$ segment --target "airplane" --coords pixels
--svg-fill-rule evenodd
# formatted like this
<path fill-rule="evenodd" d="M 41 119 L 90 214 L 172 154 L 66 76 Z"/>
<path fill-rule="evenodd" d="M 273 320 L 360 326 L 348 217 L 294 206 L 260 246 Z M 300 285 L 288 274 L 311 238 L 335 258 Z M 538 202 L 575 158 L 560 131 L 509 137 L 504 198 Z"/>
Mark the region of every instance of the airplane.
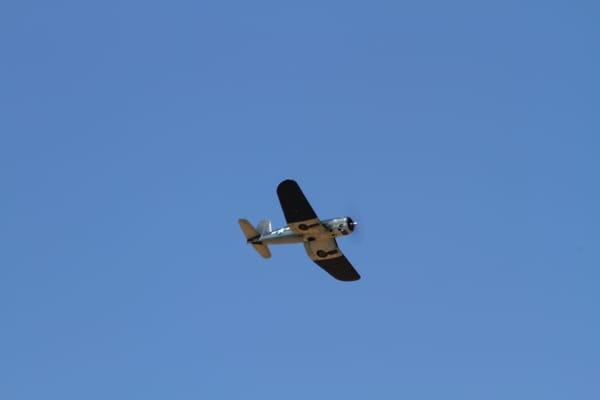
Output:
<path fill-rule="evenodd" d="M 354 232 L 357 224 L 351 217 L 343 217 L 324 220 L 319 219 L 297 183 L 293 180 L 288 179 L 281 182 L 277 188 L 277 194 L 288 226 L 273 230 L 270 220 L 262 220 L 255 228 L 247 219 L 239 219 L 239 224 L 247 240 L 264 259 L 272 258 L 268 245 L 296 243 L 303 243 L 307 254 L 316 264 L 336 279 L 343 281 L 356 281 L 361 277 L 337 246 L 336 237 L 349 235 Z"/>

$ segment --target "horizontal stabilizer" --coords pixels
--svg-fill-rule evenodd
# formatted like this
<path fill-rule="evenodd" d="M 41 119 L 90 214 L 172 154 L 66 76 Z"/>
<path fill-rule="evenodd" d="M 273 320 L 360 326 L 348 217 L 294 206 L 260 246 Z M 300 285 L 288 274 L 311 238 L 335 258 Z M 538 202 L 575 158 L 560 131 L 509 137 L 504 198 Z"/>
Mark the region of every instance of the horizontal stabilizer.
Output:
<path fill-rule="evenodd" d="M 257 238 L 260 236 L 259 232 L 255 229 L 249 221 L 245 219 L 239 219 L 239 224 L 247 240 L 249 240 Z"/>
<path fill-rule="evenodd" d="M 261 235 L 252 225 L 250 222 L 244 219 L 239 219 L 239 224 L 245 236 L 248 243 L 251 243 L 254 248 L 262 257 L 266 259 L 271 258 L 271 253 L 269 249 L 265 244 L 258 242 L 253 242 L 259 239 Z M 267 228 L 270 230 L 271 223 L 267 220 L 268 226 L 263 224 L 263 228 Z"/>
<path fill-rule="evenodd" d="M 252 245 L 257 252 L 264 258 L 267 259 L 271 258 L 271 253 L 269 249 L 266 245 L 253 243 Z"/>

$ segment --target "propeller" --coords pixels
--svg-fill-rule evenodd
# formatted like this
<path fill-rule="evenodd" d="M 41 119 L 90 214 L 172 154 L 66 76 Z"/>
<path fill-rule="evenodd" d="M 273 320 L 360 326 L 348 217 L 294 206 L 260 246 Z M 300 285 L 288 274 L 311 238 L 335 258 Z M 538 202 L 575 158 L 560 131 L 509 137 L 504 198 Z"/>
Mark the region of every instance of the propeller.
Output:
<path fill-rule="evenodd" d="M 351 224 L 350 228 L 352 232 L 350 236 L 351 240 L 352 240 L 357 244 L 361 244 L 364 239 L 364 235 L 365 221 L 362 217 L 360 212 L 354 206 L 350 206 L 345 209 L 349 210 L 348 217 L 350 218 L 349 225 Z"/>

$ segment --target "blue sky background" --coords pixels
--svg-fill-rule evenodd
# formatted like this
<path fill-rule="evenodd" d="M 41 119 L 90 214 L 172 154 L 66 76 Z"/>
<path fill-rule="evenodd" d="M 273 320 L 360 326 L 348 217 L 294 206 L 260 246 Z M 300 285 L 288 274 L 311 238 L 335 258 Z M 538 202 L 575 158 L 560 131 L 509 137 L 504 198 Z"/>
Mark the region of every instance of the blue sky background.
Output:
<path fill-rule="evenodd" d="M 600 136 L 600 15 L 597 1 L 248 2 L 140 1 L 19 1 L 0 4 L 0 399 L 369 399 L 600 399 Z M 285 223 L 274 190 L 284 178 L 297 178 L 320 217 L 350 215 L 361 222 L 357 234 L 339 242 L 364 279 L 354 284 L 336 282 L 310 262 L 301 246 L 273 247 L 273 259 L 264 261 L 245 244 L 236 220 L 270 218 L 277 227 Z"/>

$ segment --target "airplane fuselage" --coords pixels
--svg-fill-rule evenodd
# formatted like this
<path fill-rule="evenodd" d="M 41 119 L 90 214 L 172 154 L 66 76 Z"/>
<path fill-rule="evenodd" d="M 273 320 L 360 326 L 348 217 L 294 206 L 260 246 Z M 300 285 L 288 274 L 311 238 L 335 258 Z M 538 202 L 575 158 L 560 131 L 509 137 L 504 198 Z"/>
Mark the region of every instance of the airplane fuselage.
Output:
<path fill-rule="evenodd" d="M 327 229 L 323 232 L 316 233 L 314 232 L 301 234 L 294 231 L 288 226 L 273 230 L 252 240 L 251 243 L 278 244 L 300 243 L 310 241 L 335 238 L 335 237 L 349 235 L 353 230 L 356 223 L 349 217 L 337 218 L 319 221 Z"/>

